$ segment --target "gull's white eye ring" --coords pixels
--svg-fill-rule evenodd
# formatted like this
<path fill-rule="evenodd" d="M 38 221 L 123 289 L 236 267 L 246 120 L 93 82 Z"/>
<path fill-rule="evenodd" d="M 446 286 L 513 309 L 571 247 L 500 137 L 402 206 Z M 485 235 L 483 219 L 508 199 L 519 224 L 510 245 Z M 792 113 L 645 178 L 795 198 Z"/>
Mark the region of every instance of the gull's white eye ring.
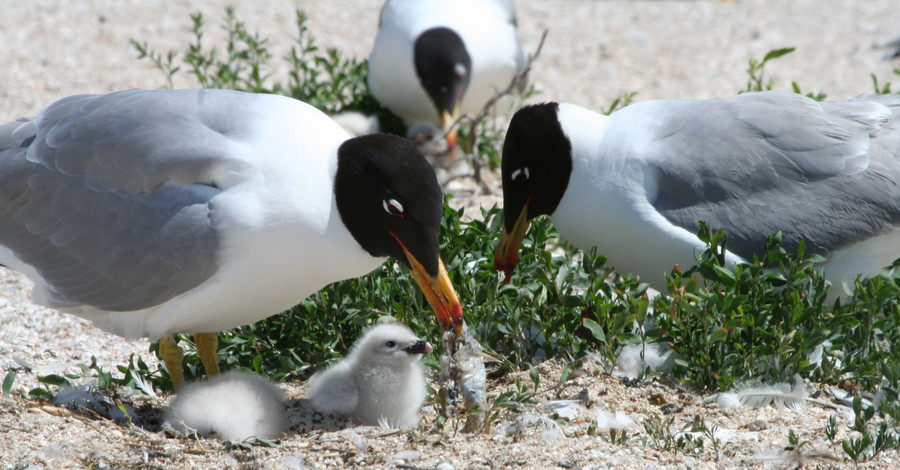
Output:
<path fill-rule="evenodd" d="M 392 216 L 401 217 L 405 217 L 403 206 L 395 199 L 387 199 L 383 200 L 383 204 L 384 210 Z"/>
<path fill-rule="evenodd" d="M 522 182 L 527 181 L 530 177 L 530 173 L 528 167 L 524 167 L 513 171 L 511 177 L 513 181 L 518 182 Z"/>

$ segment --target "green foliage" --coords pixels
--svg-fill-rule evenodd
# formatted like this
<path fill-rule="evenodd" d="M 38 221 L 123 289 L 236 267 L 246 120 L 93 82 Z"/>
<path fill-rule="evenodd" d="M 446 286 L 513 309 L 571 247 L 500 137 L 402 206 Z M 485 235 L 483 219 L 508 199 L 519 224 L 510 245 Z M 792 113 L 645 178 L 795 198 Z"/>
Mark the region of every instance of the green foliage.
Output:
<path fill-rule="evenodd" d="M 765 256 L 751 264 L 729 267 L 725 261 L 726 237 L 720 232 L 713 233 L 703 224 L 698 235 L 709 247 L 697 257 L 698 264 L 683 273 L 676 269 L 670 275 L 668 288 L 672 295 L 658 297 L 655 307 L 657 324 L 662 340 L 671 344 L 681 358 L 676 360 L 676 374 L 683 375 L 688 383 L 699 388 L 712 386 L 727 390 L 737 379 L 760 378 L 766 381 L 787 381 L 796 373 L 809 373 L 816 367 L 807 360 L 807 353 L 833 336 L 824 313 L 824 305 L 828 291 L 824 279 L 812 266 L 821 259 L 815 256 L 805 257 L 802 251 L 795 257 L 782 248 L 780 236 L 769 238 Z"/>
<path fill-rule="evenodd" d="M 607 441 L 613 444 L 625 446 L 627 444 L 630 437 L 631 437 L 626 431 L 622 430 L 617 431 L 616 429 L 610 428 L 608 434 Z"/>
<path fill-rule="evenodd" d="M 207 26 L 202 15 L 198 13 L 191 15 L 193 39 L 186 51 L 169 51 L 164 54 L 156 51 L 145 42 L 131 41 L 138 53 L 138 58 L 150 60 L 166 77 L 169 86 L 173 86 L 175 76 L 184 69 L 178 63 L 179 56 L 189 75 L 201 87 L 286 95 L 308 103 L 328 113 L 347 111 L 358 111 L 368 115 L 377 115 L 384 131 L 401 134 L 406 130 L 403 123 L 378 103 L 371 94 L 366 85 L 367 65 L 364 60 L 342 58 L 335 49 L 321 50 L 306 25 L 309 18 L 301 11 L 296 12 L 297 35 L 289 52 L 282 62 L 287 68 L 287 82 L 272 82 L 276 69 L 269 47 L 269 39 L 248 30 L 244 22 L 237 19 L 233 8 L 227 8 L 225 18 L 221 26 L 227 37 L 224 49 L 206 44 L 204 37 Z"/>
<path fill-rule="evenodd" d="M 875 410 L 873 406 L 863 407 L 862 400 L 858 396 L 853 399 L 854 422 L 849 428 L 858 433 L 858 437 L 853 437 L 841 440 L 841 447 L 847 457 L 857 464 L 861 462 L 874 459 L 877 455 L 886 450 L 895 450 L 900 449 L 900 435 L 896 423 L 892 426 L 886 421 L 881 421 L 876 425 L 870 423 L 875 415 Z"/>
<path fill-rule="evenodd" d="M 828 440 L 831 444 L 834 444 L 836 437 L 838 429 L 837 428 L 837 421 L 835 415 L 831 414 L 829 417 L 827 423 L 825 427 L 825 435 Z"/>
<path fill-rule="evenodd" d="M 120 375 L 104 370 L 97 362 L 96 357 L 92 356 L 90 364 L 75 364 L 79 369 L 79 373 L 53 374 L 38 377 L 38 381 L 45 385 L 53 387 L 68 386 L 73 386 L 73 382 L 89 378 L 96 381 L 96 387 L 105 390 L 111 390 L 117 387 L 127 387 L 151 396 L 155 395 L 154 388 L 171 388 L 171 382 L 166 373 L 161 369 L 150 370 L 149 366 L 138 356 L 130 355 L 128 365 L 119 365 L 115 368 Z M 33 399 L 51 399 L 54 394 L 50 388 L 44 387 L 36 387 L 28 392 L 28 396 Z"/>
<path fill-rule="evenodd" d="M 740 93 L 772 90 L 774 86 L 774 79 L 764 80 L 764 72 L 765 66 L 769 61 L 789 54 L 794 52 L 795 48 L 782 48 L 769 51 L 761 60 L 750 58 L 747 69 L 748 81 L 744 89 Z M 821 92 L 815 93 L 809 92 L 804 95 L 817 101 L 823 101 L 827 95 Z M 794 93 L 803 94 L 799 85 L 795 82 L 791 82 L 791 88 Z"/>
<path fill-rule="evenodd" d="M 900 270 L 897 263 L 876 277 L 857 280 L 853 297 L 843 305 L 839 300 L 828 306 L 828 285 L 814 265 L 822 261 L 821 257 L 806 253 L 802 243 L 795 254 L 781 247 L 781 238 L 779 234 L 768 240 L 765 255 L 751 264 L 728 267 L 724 261 L 725 236 L 702 227 L 698 234 L 709 246 L 698 258 L 698 264 L 684 273 L 673 270 L 668 286 L 671 296 L 658 296 L 654 306 L 657 329 L 647 334 L 667 343 L 680 355 L 674 373 L 696 388 L 729 388 L 735 381 L 753 379 L 775 382 L 786 381 L 795 373 L 831 383 L 846 374 L 869 391 L 879 386 L 890 402 L 896 402 L 900 353 L 887 346 L 900 339 L 897 334 L 900 291 Z M 817 350 L 822 359 L 814 363 L 811 358 Z M 840 362 L 833 354 L 839 351 Z"/>
<path fill-rule="evenodd" d="M 743 92 L 752 92 L 772 90 L 774 85 L 774 79 L 764 80 L 764 69 L 766 64 L 771 60 L 784 56 L 793 52 L 796 48 L 782 48 L 769 51 L 761 61 L 752 57 L 749 61 L 747 71 L 749 78 L 746 86 Z"/>
<path fill-rule="evenodd" d="M 627 92 L 613 100 L 613 101 L 606 109 L 601 111 L 602 114 L 607 115 L 611 114 L 617 110 L 625 107 L 632 103 L 633 99 L 637 94 L 637 92 Z"/>
<path fill-rule="evenodd" d="M 7 397 L 11 396 L 11 390 L 13 385 L 15 381 L 16 375 L 15 371 L 9 370 L 5 376 L 2 385 L 2 395 Z"/>
<path fill-rule="evenodd" d="M 320 50 L 306 25 L 308 18 L 303 12 L 297 11 L 296 16 L 298 36 L 286 59 L 290 67 L 288 74 L 289 79 L 286 89 L 277 84 L 274 91 L 299 99 L 327 112 L 332 113 L 350 109 L 375 112 L 381 109 L 369 92 L 366 84 L 367 68 L 365 61 L 352 58 L 348 59 L 341 58 L 336 49 L 329 49 L 319 56 Z"/>
<path fill-rule="evenodd" d="M 789 429 L 788 434 L 788 441 L 789 447 L 796 451 L 800 450 L 804 447 L 811 445 L 811 441 L 806 440 L 802 440 L 794 433 L 793 429 Z"/>
<path fill-rule="evenodd" d="M 892 93 L 891 87 L 892 87 L 891 81 L 880 85 L 878 79 L 875 74 L 869 74 L 872 80 L 874 92 L 876 94 L 888 94 Z M 900 74 L 900 68 L 894 70 Z"/>
<path fill-rule="evenodd" d="M 878 79 L 875 74 L 870 74 L 873 83 L 874 93 L 877 94 L 889 94 L 893 93 L 892 88 L 892 82 L 887 82 L 883 84 L 879 84 Z M 900 66 L 893 68 L 893 74 L 899 76 L 900 76 Z"/>
<path fill-rule="evenodd" d="M 702 418 L 698 416 L 684 425 L 681 432 L 677 432 L 672 429 L 675 423 L 675 416 L 664 417 L 652 411 L 643 422 L 645 434 L 643 438 L 646 445 L 655 449 L 676 453 L 681 452 L 687 454 L 702 450 L 704 445 L 702 434 L 709 431 Z"/>

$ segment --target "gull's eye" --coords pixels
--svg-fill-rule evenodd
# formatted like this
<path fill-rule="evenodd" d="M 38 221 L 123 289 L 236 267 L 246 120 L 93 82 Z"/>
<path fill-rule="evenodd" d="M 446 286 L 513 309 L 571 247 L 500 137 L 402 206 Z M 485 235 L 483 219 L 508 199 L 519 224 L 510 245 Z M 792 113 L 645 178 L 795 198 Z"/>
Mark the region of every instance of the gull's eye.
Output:
<path fill-rule="evenodd" d="M 383 203 L 384 210 L 389 214 L 396 217 L 405 217 L 403 206 L 400 202 L 395 199 L 385 199 Z"/>
<path fill-rule="evenodd" d="M 396 342 L 394 341 L 388 341 L 385 343 L 388 348 L 392 348 L 396 346 Z"/>
<path fill-rule="evenodd" d="M 512 172 L 511 177 L 514 182 L 522 183 L 528 180 L 530 176 L 530 173 L 528 167 L 522 167 L 524 168 L 517 169 Z"/>
<path fill-rule="evenodd" d="M 467 73 L 467 69 L 465 65 L 461 63 L 456 63 L 454 67 L 454 74 L 457 79 L 460 79 L 464 77 Z"/>

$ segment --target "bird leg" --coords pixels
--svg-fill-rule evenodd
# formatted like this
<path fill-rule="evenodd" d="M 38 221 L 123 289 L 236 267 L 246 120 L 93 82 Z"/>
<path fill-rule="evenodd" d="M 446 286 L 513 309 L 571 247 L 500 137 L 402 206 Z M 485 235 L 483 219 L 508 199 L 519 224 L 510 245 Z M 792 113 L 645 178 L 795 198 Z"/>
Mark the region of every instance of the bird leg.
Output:
<path fill-rule="evenodd" d="M 178 391 L 182 388 L 184 382 L 182 365 L 183 357 L 183 352 L 176 342 L 172 335 L 166 335 L 160 339 L 159 346 L 160 350 L 160 354 L 166 366 L 166 368 L 172 380 L 175 390 Z"/>
<path fill-rule="evenodd" d="M 194 338 L 198 353 L 209 378 L 219 374 L 219 369 L 217 359 L 217 354 L 218 342 L 217 333 L 195 333 Z"/>

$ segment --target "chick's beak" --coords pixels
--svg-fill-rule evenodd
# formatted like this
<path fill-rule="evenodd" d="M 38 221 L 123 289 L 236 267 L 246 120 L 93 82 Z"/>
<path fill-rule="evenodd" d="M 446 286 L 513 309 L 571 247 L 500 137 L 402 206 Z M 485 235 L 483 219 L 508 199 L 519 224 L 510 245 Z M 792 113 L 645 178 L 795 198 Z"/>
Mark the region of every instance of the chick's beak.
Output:
<path fill-rule="evenodd" d="M 401 248 L 408 259 L 413 277 L 434 309 L 438 321 L 445 331 L 453 329 L 460 332 L 463 324 L 462 308 L 454 288 L 450 280 L 442 260 L 438 259 L 438 271 L 436 276 L 430 275 L 423 266 L 407 249 L 401 242 Z"/>
<path fill-rule="evenodd" d="M 527 218 L 529 201 L 524 206 L 514 224 L 512 230 L 508 232 L 505 223 L 495 254 L 494 266 L 496 270 L 504 273 L 504 284 L 510 284 L 512 273 L 518 263 L 518 255 L 520 247 L 525 235 L 532 222 Z"/>
<path fill-rule="evenodd" d="M 404 349 L 408 354 L 426 354 L 431 353 L 433 349 L 431 345 L 427 342 L 423 340 L 419 340 Z"/>

